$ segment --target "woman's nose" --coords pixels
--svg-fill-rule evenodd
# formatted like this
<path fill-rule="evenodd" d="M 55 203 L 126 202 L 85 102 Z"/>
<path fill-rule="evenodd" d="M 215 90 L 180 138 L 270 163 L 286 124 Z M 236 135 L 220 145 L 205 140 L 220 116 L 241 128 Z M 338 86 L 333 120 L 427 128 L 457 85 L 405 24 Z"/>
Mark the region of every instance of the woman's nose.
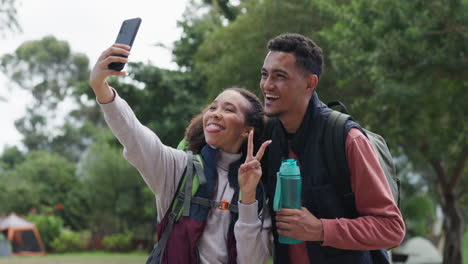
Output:
<path fill-rule="evenodd" d="M 212 117 L 216 119 L 221 119 L 221 115 L 222 116 L 220 112 L 217 110 L 213 112 L 212 113 Z"/>

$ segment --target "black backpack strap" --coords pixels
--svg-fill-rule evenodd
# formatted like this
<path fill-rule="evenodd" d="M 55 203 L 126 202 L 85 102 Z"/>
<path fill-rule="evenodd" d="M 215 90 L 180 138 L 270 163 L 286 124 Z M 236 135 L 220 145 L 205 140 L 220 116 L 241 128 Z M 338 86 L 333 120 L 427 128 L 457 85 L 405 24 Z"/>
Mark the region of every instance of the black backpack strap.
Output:
<path fill-rule="evenodd" d="M 168 222 L 164 231 L 150 254 L 150 256 L 145 264 L 157 264 L 162 263 L 163 253 L 166 247 L 168 240 L 178 216 L 179 213 L 184 205 L 183 215 L 190 215 L 190 202 L 192 199 L 192 190 L 193 170 L 194 164 L 200 165 L 197 159 L 194 163 L 194 159 L 196 158 L 191 151 L 187 151 L 187 165 L 185 169 L 184 175 L 180 182 L 179 186 L 170 206 L 171 211 L 168 217 Z M 185 177 L 185 187 L 183 192 L 182 189 L 182 184 Z M 205 179 L 202 168 L 201 170 L 203 175 L 201 176 Z M 174 205 L 177 199 L 177 203 L 174 207 Z M 186 205 L 189 200 L 188 206 Z"/>
<path fill-rule="evenodd" d="M 339 106 L 339 112 L 346 114 L 349 114 L 347 107 L 341 102 L 339 101 L 333 101 L 331 102 L 330 102 L 326 105 L 330 108 L 332 108 L 336 106 Z"/>
<path fill-rule="evenodd" d="M 173 199 L 170 207 L 172 209 L 168 217 L 168 222 L 164 231 L 159 239 L 157 243 L 154 247 L 146 263 L 147 264 L 157 264 L 162 263 L 163 253 L 165 249 L 171 232 L 177 219 L 178 214 L 181 210 L 184 203 L 184 199 L 185 197 L 183 193 L 178 192 Z M 177 206 L 173 206 L 176 200 L 178 200 Z"/>
<path fill-rule="evenodd" d="M 192 202 L 193 204 L 197 204 L 210 208 L 215 208 L 223 210 L 228 210 L 233 213 L 238 213 L 238 206 L 230 203 L 226 201 L 216 201 L 201 197 L 192 197 Z"/>
<path fill-rule="evenodd" d="M 335 185 L 342 194 L 345 195 L 352 193 L 350 178 L 350 173 L 348 167 L 346 158 L 345 143 L 346 141 L 345 124 L 347 120 L 351 119 L 351 116 L 332 110 L 328 117 L 324 131 L 324 151 L 327 167 L 330 173 L 331 183 Z"/>

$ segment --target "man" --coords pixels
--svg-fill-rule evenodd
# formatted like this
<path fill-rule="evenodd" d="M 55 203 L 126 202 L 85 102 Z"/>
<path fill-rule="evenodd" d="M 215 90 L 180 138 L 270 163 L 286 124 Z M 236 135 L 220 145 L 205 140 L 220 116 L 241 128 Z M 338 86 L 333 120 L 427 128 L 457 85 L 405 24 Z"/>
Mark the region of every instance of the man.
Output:
<path fill-rule="evenodd" d="M 390 189 L 375 152 L 358 124 L 351 121 L 346 122 L 346 157 L 350 172 L 352 193 L 343 196 L 330 181 L 322 150 L 322 133 L 327 117 L 331 110 L 318 99 L 316 88 L 320 78 L 323 61 L 321 49 L 311 40 L 301 35 L 287 33 L 271 39 L 268 43 L 269 52 L 266 57 L 261 72 L 260 87 L 264 96 L 265 112 L 269 117 L 274 117 L 270 120 L 272 141 L 264 161 L 265 174 L 264 178 L 270 200 L 274 197 L 277 173 L 283 158 L 296 158 L 300 166 L 302 179 L 302 209 L 282 209 L 273 216 L 275 223 L 275 263 L 385 263 L 388 257 L 385 249 L 394 247 L 400 244 L 405 234 L 405 226 L 400 212 L 392 197 Z M 278 243 L 278 234 L 305 241 L 303 243 L 292 245 Z"/>

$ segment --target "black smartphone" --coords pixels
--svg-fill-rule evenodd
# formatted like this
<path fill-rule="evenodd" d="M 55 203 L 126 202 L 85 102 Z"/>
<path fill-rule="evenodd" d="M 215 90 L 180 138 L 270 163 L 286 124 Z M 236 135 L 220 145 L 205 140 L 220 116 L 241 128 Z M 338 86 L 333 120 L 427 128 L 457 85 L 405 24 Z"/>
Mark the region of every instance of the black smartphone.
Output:
<path fill-rule="evenodd" d="M 142 20 L 140 19 L 142 18 L 134 18 L 130 19 L 124 20 L 122 24 L 116 40 L 115 43 L 123 44 L 127 45 L 132 46 L 140 25 Z M 125 64 L 123 63 L 117 62 L 113 62 L 108 65 L 108 68 L 112 70 L 121 71 L 123 68 Z M 117 56 L 126 57 L 126 56 L 114 54 Z"/>

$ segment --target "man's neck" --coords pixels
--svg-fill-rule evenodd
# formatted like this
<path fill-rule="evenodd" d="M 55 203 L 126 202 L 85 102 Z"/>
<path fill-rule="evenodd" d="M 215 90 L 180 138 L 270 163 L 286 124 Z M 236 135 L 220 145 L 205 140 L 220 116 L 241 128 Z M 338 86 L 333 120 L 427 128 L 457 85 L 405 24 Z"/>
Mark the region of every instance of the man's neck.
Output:
<path fill-rule="evenodd" d="M 306 104 L 306 105 L 300 108 L 299 111 L 290 114 L 286 116 L 279 117 L 280 120 L 287 133 L 291 134 L 295 134 L 301 125 L 304 119 L 307 110 L 308 104 Z"/>

